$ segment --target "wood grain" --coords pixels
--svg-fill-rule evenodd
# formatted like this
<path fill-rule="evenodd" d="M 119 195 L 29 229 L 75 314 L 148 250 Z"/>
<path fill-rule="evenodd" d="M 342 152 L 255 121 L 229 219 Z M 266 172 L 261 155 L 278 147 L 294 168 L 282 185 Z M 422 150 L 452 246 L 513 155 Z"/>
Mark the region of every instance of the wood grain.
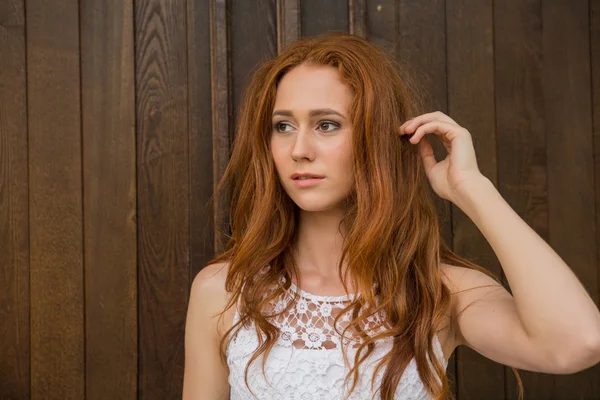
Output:
<path fill-rule="evenodd" d="M 599 292 L 598 281 L 599 272 L 596 260 L 596 237 L 594 223 L 595 207 L 592 124 L 589 28 L 589 1 L 580 0 L 567 3 L 555 0 L 542 2 L 543 44 L 543 60 L 542 81 L 544 97 L 544 110 L 547 152 L 548 198 L 548 243 L 572 269 L 593 298 L 598 299 Z M 523 375 L 526 390 L 546 399 L 600 398 L 600 364 L 574 375 L 560 376 L 528 373 Z"/>
<path fill-rule="evenodd" d="M 399 54 L 398 54 L 400 38 L 398 33 L 399 29 L 399 4 L 394 0 L 386 0 L 375 2 L 366 2 L 366 37 L 370 42 L 383 49 L 391 53 L 396 60 L 399 60 Z M 408 62 L 404 62 L 401 64 L 408 64 Z"/>
<path fill-rule="evenodd" d="M 186 4 L 183 0 L 167 2 L 156 0 L 135 1 L 135 55 L 137 138 L 138 270 L 138 307 L 139 353 L 138 398 L 146 399 L 181 398 L 184 366 L 184 343 L 185 319 L 190 288 L 189 249 L 189 195 L 188 104 Z"/>
<path fill-rule="evenodd" d="M 496 93 L 496 119 L 498 151 L 498 180 L 500 192 L 512 208 L 544 239 L 548 240 L 548 190 L 546 143 L 542 73 L 543 50 L 541 5 L 539 1 L 521 2 L 517 1 L 494 2 Z M 506 391 L 505 398 L 517 398 L 517 383 L 512 373 L 506 371 Z M 525 399 L 533 394 L 528 389 L 526 371 L 520 371 L 525 387 Z"/>
<path fill-rule="evenodd" d="M 28 192 L 27 113 L 26 84 L 26 50 L 24 5 L 22 0 L 0 2 L 0 101 L 0 285 L 3 289 L 0 293 L 0 307 L 1 312 L 0 341 L 0 395 L 6 399 L 30 398 L 29 268 Z"/>
<path fill-rule="evenodd" d="M 277 12 L 275 0 L 263 0 L 255 2 L 231 2 L 231 19 L 230 23 L 231 41 L 230 45 L 231 49 L 230 55 L 231 59 L 231 93 L 233 121 L 237 121 L 243 89 L 247 86 L 250 75 L 260 63 L 275 56 L 277 52 Z"/>
<path fill-rule="evenodd" d="M 303 0 L 300 2 L 301 26 L 301 36 L 316 36 L 329 31 L 340 31 L 349 32 L 349 13 L 347 0 L 330 0 L 326 1 L 314 0 Z"/>
<path fill-rule="evenodd" d="M 222 177 L 230 157 L 230 153 L 232 134 L 231 96 L 229 39 L 228 34 L 228 12 L 226 0 L 213 0 L 211 4 L 210 13 L 211 25 L 211 88 L 212 112 L 213 180 L 215 187 Z M 220 253 L 226 244 L 229 231 L 229 196 L 225 190 L 214 198 L 214 225 L 215 229 L 214 240 L 214 248 L 216 253 Z"/>
<path fill-rule="evenodd" d="M 278 54 L 286 46 L 300 37 L 300 11 L 299 0 L 277 0 L 276 4 L 277 8 L 277 42 Z"/>
<path fill-rule="evenodd" d="M 446 3 L 447 10 L 446 21 L 447 30 L 448 112 L 457 123 L 470 131 L 473 141 L 480 171 L 497 186 L 497 170 L 494 90 L 493 13 L 491 1 L 474 3 L 463 0 L 451 0 Z M 503 366 L 484 357 L 467 347 L 460 347 L 455 351 L 457 362 L 457 388 L 460 398 L 504 399 L 505 370 Z M 452 206 L 453 249 L 458 254 L 493 272 L 498 277 L 502 276 L 501 267 L 490 245 L 475 225 L 459 208 Z"/>
<path fill-rule="evenodd" d="M 31 399 L 46 399 L 84 398 L 85 392 L 83 251 L 82 228 L 82 176 L 81 159 L 79 22 L 77 1 L 52 1 L 28 0 L 27 5 L 27 67 L 29 139 L 30 237 Z"/>
<path fill-rule="evenodd" d="M 590 0 L 590 45 L 592 92 L 592 111 L 593 125 L 592 129 L 594 150 L 593 155 L 593 161 L 595 193 L 595 210 L 596 214 L 595 227 L 596 249 L 596 266 L 600 270 L 600 0 Z M 596 297 L 596 304 L 600 306 L 600 292 Z M 600 274 L 599 272 L 597 284 L 600 288 Z"/>
<path fill-rule="evenodd" d="M 213 166 L 211 86 L 211 77 L 210 20 L 208 11 L 210 0 L 188 1 L 188 42 L 195 46 L 188 46 L 188 80 L 193 83 L 188 89 L 188 107 L 190 158 L 189 166 L 190 182 L 190 284 L 196 275 L 214 256 L 214 209 L 208 202 L 213 191 Z"/>
<path fill-rule="evenodd" d="M 349 0 L 349 32 L 362 38 L 366 38 L 367 34 L 367 15 L 366 17 L 367 9 L 367 0 Z M 370 4 L 374 4 L 371 1 Z"/>
<path fill-rule="evenodd" d="M 81 2 L 81 39 L 84 213 L 85 305 L 86 335 L 86 399 L 137 399 L 137 363 L 138 355 L 137 318 L 136 164 L 134 59 L 133 44 L 133 2 L 106 2 L 97 0 Z"/>

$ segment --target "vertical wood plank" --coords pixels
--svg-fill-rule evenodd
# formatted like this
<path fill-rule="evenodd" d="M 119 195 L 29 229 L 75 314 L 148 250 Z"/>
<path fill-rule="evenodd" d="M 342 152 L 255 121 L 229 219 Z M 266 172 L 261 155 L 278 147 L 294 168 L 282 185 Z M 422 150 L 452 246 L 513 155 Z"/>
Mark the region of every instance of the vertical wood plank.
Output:
<path fill-rule="evenodd" d="M 418 2 L 404 0 L 397 2 L 396 14 L 397 40 L 387 43 L 398 55 L 401 65 L 406 68 L 419 83 L 427 95 L 422 101 L 424 108 L 423 112 L 432 112 L 437 110 L 447 113 L 447 77 L 446 72 L 447 66 L 446 53 L 446 15 L 445 2 L 441 0 L 430 0 Z M 436 205 L 440 222 L 440 233 L 443 240 L 452 247 L 452 224 L 451 203 L 443 200 L 431 191 Z M 447 375 L 450 381 L 452 391 L 455 392 L 456 370 L 456 353 L 448 361 Z M 436 157 L 439 161 L 444 158 L 447 153 L 441 144 L 434 138 L 431 142 Z M 379 12 L 385 12 L 382 8 Z"/>
<path fill-rule="evenodd" d="M 28 0 L 26 4 L 27 28 L 27 65 L 29 140 L 30 226 L 31 360 L 31 399 L 83 398 L 85 381 L 83 291 L 82 207 L 79 42 L 78 1 L 64 1 Z"/>
<path fill-rule="evenodd" d="M 517 213 L 544 239 L 548 240 L 548 205 L 546 144 L 542 74 L 542 32 L 541 3 L 536 0 L 525 2 L 513 0 L 494 3 L 495 45 L 495 63 L 496 77 L 495 81 L 497 130 L 498 157 L 498 181 L 500 193 Z M 506 398 L 517 398 L 517 381 L 508 369 L 505 373 L 506 379 Z M 526 371 L 519 371 L 524 380 L 526 398 L 541 394 L 529 391 L 526 382 Z"/>
<path fill-rule="evenodd" d="M 2 363 L 0 374 L 0 394 L 7 399 L 30 398 L 29 301 L 28 167 L 27 150 L 27 126 L 25 17 L 23 0 L 12 0 L 0 2 L 0 17 L 2 21 L 0 32 L 0 98 L 0 285 L 3 289 L 0 293 L 1 316 L 0 339 L 0 359 Z"/>
<path fill-rule="evenodd" d="M 230 156 L 231 138 L 231 122 L 230 61 L 228 29 L 228 8 L 227 0 L 212 0 L 210 9 L 211 29 L 211 93 L 212 105 L 213 175 L 214 186 L 218 183 L 223 175 Z M 214 225 L 215 229 L 214 240 L 214 248 L 216 253 L 220 253 L 226 244 L 226 237 L 229 232 L 229 195 L 224 191 L 214 198 Z"/>
<path fill-rule="evenodd" d="M 81 3 L 82 114 L 83 142 L 84 216 L 86 348 L 86 399 L 135 399 L 137 395 L 137 272 L 135 146 L 135 104 L 133 34 L 133 2 L 109 2 L 89 0 Z"/>
<path fill-rule="evenodd" d="M 367 19 L 366 15 L 367 11 L 367 7 L 366 0 L 349 0 L 349 32 L 362 38 L 366 38 L 367 34 Z"/>
<path fill-rule="evenodd" d="M 138 296 L 139 358 L 138 397 L 143 399 L 181 398 L 184 360 L 184 329 L 190 282 L 189 255 L 189 197 L 188 104 L 186 20 L 186 4 L 184 0 L 165 2 L 154 0 L 140 0 L 135 2 L 135 39 L 137 143 L 138 243 Z"/>
<path fill-rule="evenodd" d="M 596 262 L 596 237 L 594 223 L 594 187 L 592 125 L 589 31 L 589 5 L 587 0 L 572 1 L 568 3 L 555 0 L 542 2 L 543 44 L 543 62 L 542 79 L 544 91 L 545 118 L 547 151 L 548 197 L 548 242 L 571 268 L 594 299 L 598 299 L 598 266 Z M 564 376 L 524 373 L 524 386 L 537 397 L 549 399 L 600 398 L 600 364 L 579 373 Z"/>
<path fill-rule="evenodd" d="M 261 0 L 256 2 L 232 2 L 230 27 L 231 37 L 231 91 L 233 119 L 237 122 L 242 93 L 247 84 L 251 73 L 261 61 L 274 57 L 277 53 L 277 17 L 275 0 Z"/>
<path fill-rule="evenodd" d="M 398 60 L 398 49 L 400 39 L 398 33 L 399 28 L 398 24 L 399 10 L 398 11 L 399 4 L 394 0 L 386 0 L 375 2 L 366 2 L 366 38 L 375 45 L 389 52 L 393 53 L 393 56 Z M 406 62 L 401 64 L 408 64 Z"/>
<path fill-rule="evenodd" d="M 314 0 L 300 0 L 301 24 L 301 36 L 314 36 L 319 35 L 328 31 L 340 31 L 349 32 L 349 19 L 348 0 L 330 0 L 326 1 Z"/>
<path fill-rule="evenodd" d="M 447 4 L 447 38 L 448 54 L 448 110 L 452 118 L 471 132 L 480 170 L 487 177 L 497 186 L 496 134 L 495 129 L 493 27 L 492 1 L 473 3 L 463 0 L 449 0 Z M 467 347 L 461 347 L 456 350 L 457 368 L 456 382 L 461 398 L 504 399 L 504 388 L 505 370 L 503 366 L 484 357 Z M 497 276 L 502 277 L 501 267 L 490 245 L 472 221 L 458 208 L 452 205 L 452 226 L 454 251 L 491 271 Z"/>
<path fill-rule="evenodd" d="M 446 61 L 445 2 L 441 0 L 431 0 L 416 2 L 402 0 L 397 3 L 398 33 L 398 52 L 402 65 L 406 66 L 420 83 L 428 95 L 423 101 L 426 113 L 438 110 L 447 113 L 447 90 Z M 450 203 L 434 195 L 440 219 L 442 236 L 449 245 L 452 243 Z M 435 139 L 431 141 L 433 149 L 438 160 L 444 158 L 447 153 L 441 144 Z"/>
<path fill-rule="evenodd" d="M 286 46 L 295 40 L 300 37 L 300 13 L 299 0 L 277 0 L 277 33 L 278 31 L 277 40 L 278 52 L 281 52 L 282 48 Z"/>
<path fill-rule="evenodd" d="M 214 256 L 214 210 L 208 203 L 213 191 L 213 166 L 211 86 L 211 75 L 210 20 L 209 16 L 210 0 L 192 0 L 187 2 L 188 10 L 188 43 L 195 44 L 188 47 L 188 80 L 194 84 L 189 85 L 188 116 L 189 121 L 190 165 L 189 170 L 190 178 L 190 284 L 196 275 Z"/>
<path fill-rule="evenodd" d="M 594 146 L 593 158 L 594 168 L 595 195 L 595 210 L 596 214 L 595 227 L 596 249 L 596 266 L 600 267 L 600 0 L 590 0 L 590 44 L 592 91 L 593 142 Z M 600 292 L 596 298 L 597 304 L 600 304 Z M 600 273 L 597 282 L 598 287 L 600 287 Z"/>

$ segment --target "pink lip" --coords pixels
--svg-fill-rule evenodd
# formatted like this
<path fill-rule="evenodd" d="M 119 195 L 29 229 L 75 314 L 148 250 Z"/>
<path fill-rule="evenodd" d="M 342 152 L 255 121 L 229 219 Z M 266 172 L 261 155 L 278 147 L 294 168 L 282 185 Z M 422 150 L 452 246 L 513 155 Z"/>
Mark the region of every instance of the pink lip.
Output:
<path fill-rule="evenodd" d="M 293 179 L 293 181 L 296 185 L 298 187 L 308 187 L 312 186 L 320 182 L 325 178 L 312 178 L 310 179 Z"/>

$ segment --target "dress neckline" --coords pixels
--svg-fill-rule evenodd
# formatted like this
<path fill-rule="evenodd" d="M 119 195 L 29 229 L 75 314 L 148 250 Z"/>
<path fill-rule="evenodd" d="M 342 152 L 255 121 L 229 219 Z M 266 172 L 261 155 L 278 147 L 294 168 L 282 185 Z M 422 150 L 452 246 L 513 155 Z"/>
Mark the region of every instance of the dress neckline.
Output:
<path fill-rule="evenodd" d="M 302 289 L 297 286 L 292 282 L 290 282 L 290 289 L 305 298 L 310 300 L 322 302 L 342 302 L 352 300 L 355 298 L 354 294 L 350 294 L 334 296 L 324 295 L 316 295 L 308 292 Z"/>

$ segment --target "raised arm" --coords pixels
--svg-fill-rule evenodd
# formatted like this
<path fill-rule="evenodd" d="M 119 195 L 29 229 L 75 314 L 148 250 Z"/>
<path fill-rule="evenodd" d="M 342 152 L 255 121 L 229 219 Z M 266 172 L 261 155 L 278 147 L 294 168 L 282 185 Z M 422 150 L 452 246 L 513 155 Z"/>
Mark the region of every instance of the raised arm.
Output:
<path fill-rule="evenodd" d="M 461 310 L 473 301 L 478 301 L 465 311 L 458 321 L 462 342 L 487 357 L 504 364 L 518 368 L 548 373 L 563 374 L 574 373 L 600 363 L 600 312 L 574 273 L 546 242 L 517 215 L 487 179 L 464 189 L 462 196 L 455 198 L 456 203 L 473 221 L 489 242 L 499 260 L 511 289 L 512 297 L 503 287 L 477 288 L 495 282 L 480 272 L 461 268 L 448 269 L 458 293 L 457 310 Z"/>

